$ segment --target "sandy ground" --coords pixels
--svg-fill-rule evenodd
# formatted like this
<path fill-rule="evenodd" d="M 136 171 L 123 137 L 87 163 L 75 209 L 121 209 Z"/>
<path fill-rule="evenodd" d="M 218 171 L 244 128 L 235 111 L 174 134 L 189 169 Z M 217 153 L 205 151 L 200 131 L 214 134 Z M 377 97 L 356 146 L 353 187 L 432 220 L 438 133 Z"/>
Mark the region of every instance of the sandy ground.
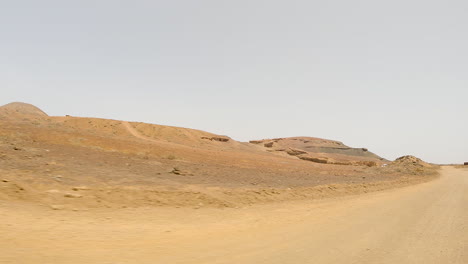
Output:
<path fill-rule="evenodd" d="M 166 208 L 92 209 L 85 211 L 54 211 L 47 207 L 23 202 L 0 201 L 0 263 L 100 263 L 139 263 L 291 263 L 468 263 L 468 170 L 443 167 L 440 178 L 423 184 L 361 195 L 311 201 L 301 201 L 265 204 L 236 209 L 232 208 L 219 209 L 215 208 Z"/>

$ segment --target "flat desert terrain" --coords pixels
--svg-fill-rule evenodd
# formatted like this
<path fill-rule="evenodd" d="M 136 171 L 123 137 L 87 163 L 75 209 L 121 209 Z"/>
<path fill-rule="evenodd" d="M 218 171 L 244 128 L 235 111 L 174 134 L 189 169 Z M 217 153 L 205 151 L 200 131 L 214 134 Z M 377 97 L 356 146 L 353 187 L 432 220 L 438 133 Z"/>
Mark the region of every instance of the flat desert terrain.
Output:
<path fill-rule="evenodd" d="M 443 167 L 440 178 L 423 184 L 360 195 L 309 201 L 278 202 L 241 208 L 208 208 L 196 210 L 190 208 L 148 207 L 112 210 L 106 209 L 94 209 L 82 211 L 49 210 L 38 205 L 0 201 L 1 235 L 0 263 L 174 263 L 460 263 L 468 263 L 467 209 L 468 195 L 468 170 Z"/>

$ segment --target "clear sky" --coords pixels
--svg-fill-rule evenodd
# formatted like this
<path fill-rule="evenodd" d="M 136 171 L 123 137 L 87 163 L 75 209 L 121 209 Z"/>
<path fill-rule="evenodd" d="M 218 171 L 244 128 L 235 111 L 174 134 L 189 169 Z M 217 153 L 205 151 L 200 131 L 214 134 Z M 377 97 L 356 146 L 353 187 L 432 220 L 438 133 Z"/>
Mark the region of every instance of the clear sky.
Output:
<path fill-rule="evenodd" d="M 229 136 L 240 141 L 273 137 L 312 136 L 339 140 L 352 147 L 365 147 L 389 159 L 410 153 L 431 162 L 446 163 L 468 161 L 468 1 L 395 0 L 389 1 L 370 0 L 360 1 L 338 0 L 319 1 L 235 0 L 107 1 L 17 0 L 0 2 L 0 104 L 18 101 L 32 103 L 52 115 L 88 116 L 128 120 L 195 128 Z"/>

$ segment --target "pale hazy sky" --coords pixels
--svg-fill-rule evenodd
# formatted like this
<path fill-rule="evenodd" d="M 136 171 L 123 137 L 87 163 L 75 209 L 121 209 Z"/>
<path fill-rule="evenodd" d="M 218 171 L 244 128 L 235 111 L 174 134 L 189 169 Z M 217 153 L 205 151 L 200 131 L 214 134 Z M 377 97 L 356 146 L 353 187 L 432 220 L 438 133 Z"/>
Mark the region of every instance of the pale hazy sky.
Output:
<path fill-rule="evenodd" d="M 367 147 L 372 151 L 390 159 L 407 154 L 413 154 L 431 162 L 446 163 L 468 161 L 468 1 L 397 0 L 387 1 L 370 0 L 362 1 L 336 0 L 320 1 L 194 0 L 148 1 L 66 1 L 0 0 L 0 104 L 18 101 L 32 103 L 52 115 L 88 116 L 129 120 L 194 128 L 227 135 L 242 141 L 271 137 L 312 136 L 339 140 L 353 147 Z"/>

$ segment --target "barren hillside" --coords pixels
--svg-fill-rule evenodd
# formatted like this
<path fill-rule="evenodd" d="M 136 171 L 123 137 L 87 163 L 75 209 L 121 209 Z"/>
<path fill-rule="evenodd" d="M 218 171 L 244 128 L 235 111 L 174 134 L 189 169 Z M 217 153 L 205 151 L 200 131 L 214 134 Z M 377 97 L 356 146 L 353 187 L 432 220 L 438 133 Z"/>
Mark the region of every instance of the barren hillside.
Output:
<path fill-rule="evenodd" d="M 228 137 L 192 129 L 103 119 L 74 117 L 50 117 L 36 107 L 22 103 L 14 103 L 0 107 L 0 199 L 32 201 L 56 208 L 94 207 L 163 206 L 226 206 L 230 207 L 271 201 L 297 199 L 364 192 L 425 180 L 425 175 L 433 173 L 433 167 L 405 167 L 400 165 L 380 167 L 386 161 L 364 149 L 350 148 L 339 142 L 314 138 L 291 138 L 257 141 L 250 143 L 238 142 Z"/>

